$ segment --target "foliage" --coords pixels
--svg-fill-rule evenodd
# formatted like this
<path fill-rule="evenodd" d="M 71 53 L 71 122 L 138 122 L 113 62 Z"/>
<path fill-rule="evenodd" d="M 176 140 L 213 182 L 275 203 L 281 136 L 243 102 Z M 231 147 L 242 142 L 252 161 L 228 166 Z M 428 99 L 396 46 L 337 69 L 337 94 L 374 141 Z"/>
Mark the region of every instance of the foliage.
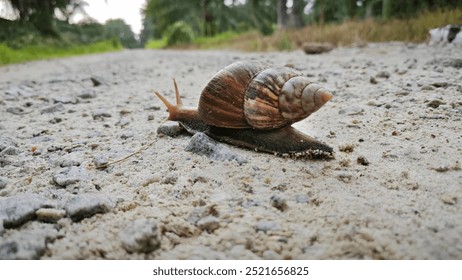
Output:
<path fill-rule="evenodd" d="M 147 5 L 143 12 L 144 16 L 142 39 L 145 42 L 150 39 L 158 39 L 163 37 L 168 28 L 176 22 L 182 21 L 188 24 L 192 29 L 195 35 L 210 37 L 228 31 L 245 31 L 253 29 L 257 29 L 266 34 L 271 34 L 274 30 L 273 26 L 276 21 L 276 13 L 274 1 L 258 0 L 247 0 L 243 5 L 241 1 L 232 1 L 226 5 L 224 0 L 194 0 L 190 1 L 176 0 L 148 0 Z"/>
<path fill-rule="evenodd" d="M 9 46 L 17 49 L 24 46 L 41 44 L 46 42 L 51 38 L 62 40 L 63 45 L 89 44 L 104 40 L 109 40 L 114 36 L 118 37 L 120 41 L 125 48 L 133 48 L 139 46 L 131 29 L 123 20 L 111 20 L 103 25 L 88 17 L 85 22 L 78 24 L 70 24 L 69 19 L 75 12 L 86 14 L 84 8 L 88 4 L 82 0 L 0 0 L 0 2 L 10 3 L 19 16 L 19 19 L 11 21 L 0 18 L 0 43 L 5 42 Z"/>
<path fill-rule="evenodd" d="M 166 38 L 167 46 L 172 46 L 188 44 L 192 42 L 194 38 L 194 34 L 192 28 L 186 23 L 182 21 L 179 21 L 170 26 L 166 33 Z"/>
<path fill-rule="evenodd" d="M 122 48 L 120 42 L 117 40 L 108 40 L 86 45 L 81 45 L 69 47 L 64 47 L 59 44 L 52 46 L 48 44 L 29 45 L 20 49 L 14 49 L 3 43 L 0 44 L 0 65 L 7 64 L 16 63 L 38 59 L 51 58 L 85 54 L 96 53 L 120 50 Z"/>
<path fill-rule="evenodd" d="M 31 24 L 43 35 L 47 36 L 58 37 L 56 30 L 53 25 L 53 21 L 55 12 L 55 9 L 59 9 L 64 10 L 68 5 L 73 4 L 81 1 L 65 0 L 42 1 L 40 0 L 4 0 L 9 2 L 19 15 L 19 21 L 23 23 L 26 22 Z"/>
<path fill-rule="evenodd" d="M 234 39 L 240 37 L 241 33 L 230 31 L 218 34 L 212 37 L 203 36 L 195 37 L 190 44 L 181 46 L 183 48 L 189 48 L 212 49 L 227 47 Z M 160 49 L 168 47 L 167 42 L 167 38 L 166 37 L 156 40 L 150 40 L 146 43 L 145 47 L 149 49 Z"/>
<path fill-rule="evenodd" d="M 227 43 L 229 48 L 237 49 L 247 51 L 268 51 L 281 50 L 285 40 L 291 42 L 291 49 L 300 48 L 304 42 L 329 42 L 336 46 L 360 45 L 369 42 L 378 42 L 399 41 L 419 43 L 425 42 L 428 37 L 428 30 L 440 26 L 444 26 L 451 23 L 460 22 L 462 13 L 462 8 L 459 9 L 428 11 L 420 13 L 417 17 L 409 19 L 390 19 L 386 20 L 380 19 L 354 20 L 345 21 L 342 23 L 318 24 L 313 24 L 300 29 L 277 32 L 271 36 L 263 36 L 255 32 L 246 33 L 234 38 Z"/>
<path fill-rule="evenodd" d="M 319 23 L 340 22 L 353 19 L 380 18 L 385 19 L 398 18 L 403 19 L 413 17 L 424 11 L 430 11 L 443 8 L 450 9 L 462 7 L 462 0 L 345 0 L 341 1 L 335 0 L 314 0 L 312 12 L 310 16 L 310 21 Z"/>
<path fill-rule="evenodd" d="M 138 47 L 138 43 L 135 38 L 135 36 L 129 25 L 126 24 L 124 20 L 120 19 L 113 19 L 107 21 L 104 26 L 106 38 L 110 38 L 115 37 L 119 38 L 122 45 L 127 48 L 134 48 Z"/>

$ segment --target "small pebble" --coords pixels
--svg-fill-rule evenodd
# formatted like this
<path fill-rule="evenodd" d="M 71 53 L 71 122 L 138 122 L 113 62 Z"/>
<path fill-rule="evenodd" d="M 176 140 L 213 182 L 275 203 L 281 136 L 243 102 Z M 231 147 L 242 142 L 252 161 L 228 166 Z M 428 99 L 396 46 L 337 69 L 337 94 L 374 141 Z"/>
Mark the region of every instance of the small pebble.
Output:
<path fill-rule="evenodd" d="M 445 204 L 450 205 L 455 205 L 457 202 L 457 198 L 456 196 L 448 195 L 444 195 L 441 197 L 441 201 Z"/>
<path fill-rule="evenodd" d="M 370 77 L 369 81 L 370 81 L 371 84 L 378 84 L 379 81 L 374 77 Z"/>
<path fill-rule="evenodd" d="M 109 157 L 106 155 L 98 155 L 93 157 L 93 162 L 96 168 L 101 168 L 105 166 L 109 163 Z"/>
<path fill-rule="evenodd" d="M 7 177 L 0 176 L 0 190 L 5 188 L 8 184 L 8 182 L 9 182 Z"/>
<path fill-rule="evenodd" d="M 58 117 L 56 117 L 52 118 L 50 121 L 49 119 L 49 123 L 54 124 L 56 124 L 62 122 L 62 118 Z"/>
<path fill-rule="evenodd" d="M 434 87 L 431 85 L 423 85 L 421 88 L 421 90 L 429 91 L 434 90 Z"/>
<path fill-rule="evenodd" d="M 205 134 L 200 132 L 194 134 L 190 141 L 185 150 L 196 154 L 205 156 L 212 160 L 229 161 L 235 160 L 240 164 L 248 162 L 246 158 L 232 151 L 226 146 L 215 141 Z"/>
<path fill-rule="evenodd" d="M 310 202 L 310 197 L 307 195 L 301 194 L 303 195 L 297 195 L 295 196 L 295 200 L 298 204 L 299 203 L 305 204 Z"/>
<path fill-rule="evenodd" d="M 0 151 L 0 156 L 11 155 L 19 155 L 21 152 L 22 151 L 18 148 L 14 146 L 9 146 Z"/>
<path fill-rule="evenodd" d="M 72 166 L 70 167 L 63 168 L 58 171 L 58 172 L 54 174 L 52 178 L 54 183 L 62 187 L 65 187 L 69 185 L 77 183 L 86 179 L 87 178 L 87 174 L 85 168 L 81 167 Z"/>
<path fill-rule="evenodd" d="M 92 115 L 93 119 L 102 119 L 112 117 L 111 113 L 110 113 L 103 109 L 99 109 L 99 110 L 93 112 Z"/>
<path fill-rule="evenodd" d="M 363 156 L 359 156 L 357 159 L 357 163 L 361 165 L 367 166 L 369 165 L 369 161 Z"/>
<path fill-rule="evenodd" d="M 42 115 L 43 114 L 54 113 L 62 111 L 66 110 L 65 109 L 64 105 L 61 103 L 60 103 L 44 108 L 40 111 Z"/>
<path fill-rule="evenodd" d="M 8 107 L 6 110 L 6 112 L 16 115 L 21 115 L 29 113 L 27 112 L 22 108 L 18 107 Z"/>
<path fill-rule="evenodd" d="M 125 131 L 127 132 L 123 132 L 120 137 L 121 139 L 125 140 L 131 138 L 135 137 L 134 136 L 134 133 L 133 132 Z"/>
<path fill-rule="evenodd" d="M 183 133 L 184 131 L 184 129 L 180 126 L 178 122 L 168 121 L 159 126 L 157 129 L 157 134 L 160 135 L 167 135 L 165 136 L 175 137 Z"/>
<path fill-rule="evenodd" d="M 207 216 L 199 220 L 196 225 L 202 230 L 206 230 L 208 232 L 212 232 L 217 229 L 218 229 L 220 225 L 219 223 L 219 219 L 216 217 L 209 215 L 211 216 Z"/>
<path fill-rule="evenodd" d="M 442 172 L 441 173 L 450 171 L 450 167 L 447 165 L 442 165 L 437 167 L 431 168 L 434 170 L 438 172 Z"/>
<path fill-rule="evenodd" d="M 347 153 L 352 153 L 354 151 L 355 145 L 353 144 L 347 144 L 339 146 L 339 151 Z"/>
<path fill-rule="evenodd" d="M 19 226 L 30 220 L 34 219 L 36 216 L 36 211 L 41 208 L 54 206 L 47 198 L 39 194 L 25 193 L 11 196 L 4 198 L 0 198 L 0 220 L 3 220 L 3 226 L 6 228 L 10 228 Z"/>
<path fill-rule="evenodd" d="M 269 231 L 274 231 L 278 229 L 279 229 L 279 225 L 276 222 L 263 220 L 258 222 L 254 225 L 254 228 L 256 232 L 261 231 L 266 233 Z"/>
<path fill-rule="evenodd" d="M 95 98 L 96 96 L 96 94 L 94 90 L 92 89 L 85 89 L 76 96 L 79 98 L 84 99 L 88 99 Z"/>
<path fill-rule="evenodd" d="M 101 85 L 107 85 L 107 84 L 103 78 L 98 76 L 94 76 L 90 77 L 91 82 L 92 80 L 93 86 L 97 87 Z"/>
<path fill-rule="evenodd" d="M 160 235 L 158 231 L 157 223 L 153 220 L 148 219 L 144 218 L 140 218 L 129 224 L 124 230 L 119 233 L 119 239 L 121 240 L 123 248 L 130 253 L 150 253 L 159 248 L 160 246 Z"/>
<path fill-rule="evenodd" d="M 107 212 L 111 210 L 115 207 L 115 203 L 108 196 L 96 194 L 81 194 L 73 197 L 68 201 L 65 207 L 68 216 L 75 222 L 77 222 L 85 218 L 91 217 L 96 214 L 102 214 Z"/>
<path fill-rule="evenodd" d="M 434 99 L 434 100 L 429 101 L 427 104 L 428 107 L 435 108 L 435 109 L 439 107 L 440 105 L 444 105 L 447 104 L 443 101 L 438 99 Z"/>
<path fill-rule="evenodd" d="M 274 195 L 270 197 L 270 202 L 272 206 L 281 211 L 283 211 L 287 210 L 288 207 L 286 199 L 282 197 L 275 195 Z"/>
<path fill-rule="evenodd" d="M 449 86 L 449 83 L 445 81 L 435 81 L 437 82 L 432 82 L 431 85 L 438 88 L 441 87 L 445 88 Z"/>
<path fill-rule="evenodd" d="M 53 97 L 52 99 L 54 103 L 70 104 L 74 104 L 78 103 L 78 99 L 76 97 L 70 96 L 56 96 L 58 97 Z"/>
<path fill-rule="evenodd" d="M 378 78 L 384 78 L 388 79 L 390 77 L 390 73 L 386 71 L 381 71 L 377 73 L 376 76 Z"/>
<path fill-rule="evenodd" d="M 7 136 L 0 136 L 0 151 L 1 151 L 10 146 L 18 147 L 17 141 L 12 138 Z"/>
<path fill-rule="evenodd" d="M 66 211 L 61 209 L 45 208 L 40 208 L 42 209 L 38 209 L 35 213 L 39 221 L 50 223 L 55 223 L 66 215 Z"/>

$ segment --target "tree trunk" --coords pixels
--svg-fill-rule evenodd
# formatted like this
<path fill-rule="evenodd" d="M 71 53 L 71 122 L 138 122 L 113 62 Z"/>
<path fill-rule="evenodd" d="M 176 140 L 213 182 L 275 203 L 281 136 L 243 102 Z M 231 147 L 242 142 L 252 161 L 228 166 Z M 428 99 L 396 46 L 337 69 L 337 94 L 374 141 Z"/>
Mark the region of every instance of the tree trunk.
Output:
<path fill-rule="evenodd" d="M 304 10 L 305 4 L 304 0 L 293 0 L 292 15 L 293 20 L 293 24 L 295 28 L 300 28 L 304 26 L 302 18 Z"/>
<path fill-rule="evenodd" d="M 391 17 L 392 7 L 392 1 L 390 0 L 382 0 L 382 18 L 385 19 L 389 19 Z"/>
<path fill-rule="evenodd" d="M 277 25 L 278 29 L 283 29 L 287 28 L 288 24 L 288 17 L 286 4 L 286 0 L 278 0 L 277 3 Z"/>

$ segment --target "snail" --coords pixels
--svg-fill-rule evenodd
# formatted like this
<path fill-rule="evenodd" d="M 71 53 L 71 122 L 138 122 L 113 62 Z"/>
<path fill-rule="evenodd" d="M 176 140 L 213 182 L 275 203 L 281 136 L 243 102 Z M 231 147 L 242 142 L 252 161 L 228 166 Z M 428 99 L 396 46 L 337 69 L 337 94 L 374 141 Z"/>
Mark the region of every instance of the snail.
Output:
<path fill-rule="evenodd" d="M 290 125 L 309 116 L 332 98 L 332 94 L 326 89 L 315 83 L 309 81 L 308 77 L 299 71 L 289 67 L 274 67 L 266 63 L 250 61 L 244 61 L 231 64 L 214 75 L 202 91 L 197 109 L 183 107 L 176 81 L 174 80 L 176 99 L 176 105 L 170 103 L 158 92 L 154 92 L 168 109 L 169 113 L 167 120 L 176 121 L 189 133 L 203 132 L 215 140 L 237 146 L 278 155 L 286 155 L 309 158 L 333 158 L 333 148 L 295 129 Z"/>

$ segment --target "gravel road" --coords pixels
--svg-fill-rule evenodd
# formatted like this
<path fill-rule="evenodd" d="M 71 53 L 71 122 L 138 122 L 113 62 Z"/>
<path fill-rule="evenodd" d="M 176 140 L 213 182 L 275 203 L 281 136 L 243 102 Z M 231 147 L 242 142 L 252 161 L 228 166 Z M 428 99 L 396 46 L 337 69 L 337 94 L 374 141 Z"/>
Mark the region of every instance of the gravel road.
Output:
<path fill-rule="evenodd" d="M 232 51 L 211 51 L 135 50 L 33 62 L 0 67 L 0 259 L 462 259 L 462 48 L 386 43 L 361 47 L 339 48 L 325 54 L 308 56 L 301 52 L 244 53 Z M 177 132 L 175 124 L 165 123 L 163 128 L 172 136 L 159 135 L 156 131 L 168 114 L 163 105 L 153 94 L 153 88 L 174 100 L 172 78 L 176 78 L 185 105 L 196 108 L 201 90 L 214 73 L 231 63 L 239 60 L 257 60 L 279 65 L 289 65 L 300 70 L 333 92 L 334 98 L 309 118 L 295 124 L 296 128 L 330 145 L 335 150 L 335 158 L 330 160 L 296 160 L 210 142 L 212 153 L 184 149 L 189 145 L 207 140 Z M 135 153 L 137 154 L 104 168 L 95 168 Z"/>

